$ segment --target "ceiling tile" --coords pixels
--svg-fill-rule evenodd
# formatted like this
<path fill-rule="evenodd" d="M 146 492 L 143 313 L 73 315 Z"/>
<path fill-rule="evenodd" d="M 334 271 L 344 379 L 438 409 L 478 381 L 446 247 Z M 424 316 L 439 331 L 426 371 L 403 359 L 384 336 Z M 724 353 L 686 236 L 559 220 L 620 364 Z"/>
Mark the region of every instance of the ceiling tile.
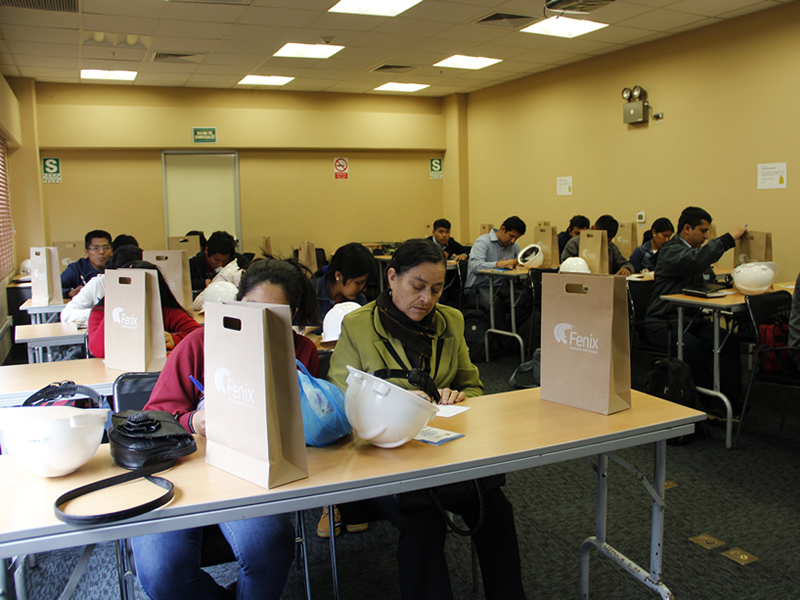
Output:
<path fill-rule="evenodd" d="M 92 47 L 84 46 L 81 51 L 81 59 L 88 59 L 117 60 L 123 60 L 140 62 L 145 58 L 147 51 L 143 49 L 117 48 L 112 47 L 108 48 Z"/>
<path fill-rule="evenodd" d="M 82 29 L 92 31 L 102 31 L 108 33 L 117 33 L 147 35 L 152 35 L 155 33 L 158 23 L 156 19 L 149 19 L 125 17 L 114 17 L 95 15 L 84 15 L 81 20 Z"/>
<path fill-rule="evenodd" d="M 154 35 L 149 48 L 152 52 L 158 52 L 178 54 L 202 54 L 209 53 L 215 50 L 222 51 L 220 46 L 226 42 L 219 43 L 215 40 L 163 37 Z"/>
<path fill-rule="evenodd" d="M 765 1 L 756 3 L 740 9 L 727 12 L 722 15 L 726 18 L 733 18 L 741 16 L 765 9 L 780 5 L 781 0 L 777 0 L 773 1 Z"/>
<path fill-rule="evenodd" d="M 80 24 L 80 14 L 44 11 L 31 9 L 27 9 L 0 7 L 0 23 L 4 24 L 12 24 L 51 27 L 78 28 Z"/>
<path fill-rule="evenodd" d="M 587 34 L 580 37 L 583 39 L 613 43 L 628 43 L 639 40 L 645 37 L 652 35 L 653 31 L 618 25 L 616 26 L 604 28 Z"/>
<path fill-rule="evenodd" d="M 373 29 L 373 31 L 402 34 L 407 34 L 410 32 L 416 35 L 426 37 L 436 35 L 454 26 L 450 23 L 435 21 L 429 21 L 418 19 L 410 19 L 399 16 L 385 21 Z"/>
<path fill-rule="evenodd" d="M 469 23 L 486 13 L 485 7 L 432 0 L 425 0 L 403 13 L 403 16 L 410 19 L 420 19 L 434 21 L 439 21 L 456 24 L 464 24 Z"/>
<path fill-rule="evenodd" d="M 226 37 L 227 40 L 259 41 L 268 40 L 291 40 L 300 30 L 296 28 L 282 27 L 273 27 L 242 25 L 234 25 Z"/>
<path fill-rule="evenodd" d="M 369 31 L 373 29 L 391 18 L 365 15 L 359 15 L 336 13 L 323 12 L 316 17 L 308 26 L 315 29 L 331 29 L 340 30 Z M 337 2 L 333 0 L 331 6 Z"/>
<path fill-rule="evenodd" d="M 82 0 L 81 7 L 83 14 L 109 15 L 157 19 L 161 18 L 169 4 L 163 0 L 136 0 L 135 2 L 114 0 Z"/>
<path fill-rule="evenodd" d="M 704 16 L 718 16 L 724 13 L 745 8 L 754 4 L 759 3 L 759 0 L 681 0 L 669 6 L 670 10 L 685 12 L 692 14 Z"/>
<path fill-rule="evenodd" d="M 81 41 L 78 28 L 73 29 L 46 27 L 37 27 L 10 25 L 2 25 L 2 37 L 7 40 L 21 40 L 31 42 L 58 43 L 59 44 L 77 44 Z"/>
<path fill-rule="evenodd" d="M 486 43 L 506 35 L 511 32 L 510 30 L 488 26 L 472 25 L 459 25 L 450 28 L 440 33 L 438 37 L 449 40 L 465 41 L 476 43 Z"/>
<path fill-rule="evenodd" d="M 16 41 L 17 40 L 10 40 L 6 42 L 9 50 L 16 55 L 25 55 L 63 57 L 77 57 L 79 48 L 78 45 L 56 44 Z"/>
<path fill-rule="evenodd" d="M 256 25 L 264 25 L 284 27 L 306 27 L 316 19 L 318 13 L 308 10 L 299 10 L 275 8 L 257 7 L 249 7 L 239 20 L 239 24 Z"/>
<path fill-rule="evenodd" d="M 625 26 L 637 28 L 648 29 L 655 31 L 667 31 L 702 20 L 702 17 L 682 12 L 678 12 L 664 9 L 666 10 L 652 11 L 620 22 Z"/>
<path fill-rule="evenodd" d="M 247 55 L 229 54 L 215 53 L 207 56 L 204 60 L 204 64 L 214 64 L 236 66 L 240 66 L 249 70 L 254 68 L 264 62 L 264 57 L 259 55 Z"/>
<path fill-rule="evenodd" d="M 156 31 L 156 35 L 162 37 L 193 38 L 222 39 L 226 36 L 233 26 L 228 23 L 215 23 L 195 21 L 187 23 L 186 21 L 172 20 L 162 20 L 159 24 Z"/>
<path fill-rule="evenodd" d="M 364 46 L 372 48 L 386 48 L 400 50 L 412 47 L 422 41 L 423 38 L 404 35 L 377 33 L 366 33 L 354 41 L 352 45 L 357 46 Z"/>
<path fill-rule="evenodd" d="M 228 5 L 204 3 L 197 3 L 175 2 L 168 2 L 164 18 L 188 21 L 202 21 L 222 23 L 236 23 L 246 11 L 248 7 L 239 5 Z"/>

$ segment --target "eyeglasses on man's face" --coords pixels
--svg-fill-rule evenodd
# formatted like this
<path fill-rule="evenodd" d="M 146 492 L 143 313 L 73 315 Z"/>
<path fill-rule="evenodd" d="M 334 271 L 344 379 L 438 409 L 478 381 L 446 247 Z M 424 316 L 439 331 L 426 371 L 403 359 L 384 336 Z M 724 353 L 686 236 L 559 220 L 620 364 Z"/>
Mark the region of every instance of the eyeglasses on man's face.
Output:
<path fill-rule="evenodd" d="M 111 246 L 106 245 L 100 246 L 96 245 L 92 245 L 87 249 L 93 252 L 107 252 L 111 250 Z"/>

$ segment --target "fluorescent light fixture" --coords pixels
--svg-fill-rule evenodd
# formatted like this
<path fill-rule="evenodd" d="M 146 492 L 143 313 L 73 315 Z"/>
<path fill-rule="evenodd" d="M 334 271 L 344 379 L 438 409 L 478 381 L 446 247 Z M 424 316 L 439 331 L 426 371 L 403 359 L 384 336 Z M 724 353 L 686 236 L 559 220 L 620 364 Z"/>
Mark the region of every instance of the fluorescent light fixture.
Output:
<path fill-rule="evenodd" d="M 407 93 L 414 92 L 427 88 L 430 85 L 426 84 L 403 83 L 393 82 L 389 82 L 376 88 L 375 91 L 384 91 L 407 92 Z"/>
<path fill-rule="evenodd" d="M 417 4 L 423 0 L 341 0 L 327 12 L 390 17 L 394 17 L 402 13 Z"/>
<path fill-rule="evenodd" d="M 295 79 L 294 77 L 272 76 L 267 76 L 247 75 L 236 85 L 250 85 L 273 86 L 282 86 Z"/>
<path fill-rule="evenodd" d="M 113 70 L 81 69 L 81 79 L 113 80 L 122 81 L 133 81 L 137 75 L 137 71 Z"/>
<path fill-rule="evenodd" d="M 329 44 L 312 44 L 288 43 L 272 56 L 279 57 L 306 58 L 319 59 L 327 59 L 341 50 L 344 46 L 333 45 Z"/>
<path fill-rule="evenodd" d="M 454 55 L 432 66 L 442 67 L 466 69 L 476 70 L 484 68 L 503 61 L 501 59 L 497 59 L 482 57 L 475 57 L 460 55 Z"/>
<path fill-rule="evenodd" d="M 587 20 L 573 19 L 561 16 L 555 16 L 539 22 L 521 30 L 523 32 L 554 36 L 568 38 L 572 38 L 609 26 L 605 24 Z"/>

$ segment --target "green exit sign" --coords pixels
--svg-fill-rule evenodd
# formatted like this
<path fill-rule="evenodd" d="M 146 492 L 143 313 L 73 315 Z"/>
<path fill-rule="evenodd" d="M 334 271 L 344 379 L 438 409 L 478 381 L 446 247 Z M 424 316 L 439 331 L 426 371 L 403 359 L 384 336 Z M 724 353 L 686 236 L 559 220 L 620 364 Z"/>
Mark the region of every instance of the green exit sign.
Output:
<path fill-rule="evenodd" d="M 200 143 L 217 143 L 217 135 L 215 127 L 197 127 L 193 129 L 193 143 L 197 144 Z"/>

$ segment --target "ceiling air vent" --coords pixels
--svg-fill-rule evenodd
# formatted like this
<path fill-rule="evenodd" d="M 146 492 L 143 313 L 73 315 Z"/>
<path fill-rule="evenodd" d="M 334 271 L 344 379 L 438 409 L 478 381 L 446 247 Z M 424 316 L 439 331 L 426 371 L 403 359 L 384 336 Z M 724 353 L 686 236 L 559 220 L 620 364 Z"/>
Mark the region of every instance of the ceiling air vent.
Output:
<path fill-rule="evenodd" d="M 395 65 L 385 64 L 377 67 L 371 70 L 372 72 L 387 73 L 409 73 L 417 69 L 417 67 L 400 65 Z"/>
<path fill-rule="evenodd" d="M 484 17 L 472 23 L 475 24 L 513 30 L 521 29 L 541 20 L 543 17 L 535 17 L 513 14 L 497 12 Z"/>
<path fill-rule="evenodd" d="M 552 11 L 585 14 L 612 3 L 615 0 L 546 0 L 546 8 Z"/>
<path fill-rule="evenodd" d="M 0 0 L 0 7 L 22 8 L 27 9 L 42 10 L 58 12 L 78 13 L 78 0 Z"/>
<path fill-rule="evenodd" d="M 152 62 L 188 63 L 199 63 L 206 55 L 181 54 L 155 53 L 152 58 Z"/>

